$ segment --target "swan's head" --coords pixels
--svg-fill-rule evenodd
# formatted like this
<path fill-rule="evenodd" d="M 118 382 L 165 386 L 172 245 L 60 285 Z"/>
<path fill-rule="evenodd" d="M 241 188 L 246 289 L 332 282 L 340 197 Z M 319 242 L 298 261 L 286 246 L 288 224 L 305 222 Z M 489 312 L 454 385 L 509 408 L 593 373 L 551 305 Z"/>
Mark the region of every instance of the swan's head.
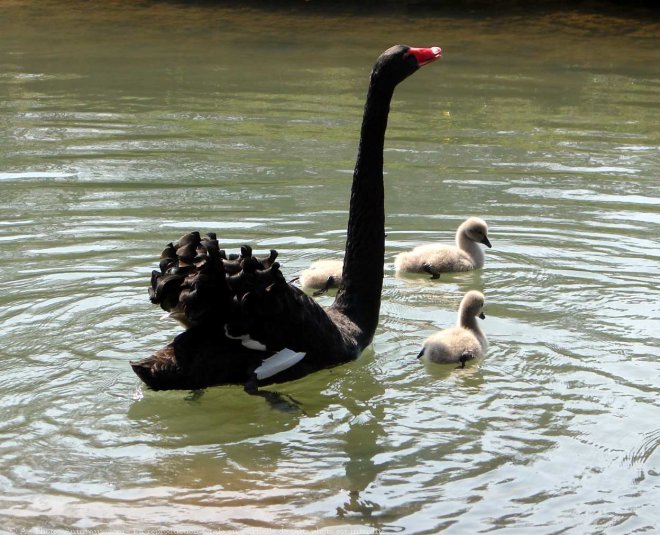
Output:
<path fill-rule="evenodd" d="M 488 238 L 488 227 L 485 221 L 476 217 L 469 217 L 459 228 L 459 233 L 463 234 L 469 239 L 475 242 L 484 244 L 491 249 L 492 246 Z"/>
<path fill-rule="evenodd" d="M 421 67 L 436 60 L 441 57 L 442 51 L 440 47 L 422 48 L 416 48 L 405 45 L 395 45 L 381 54 L 376 63 L 373 70 L 373 76 L 384 77 L 392 82 L 396 85 L 412 74 Z"/>
<path fill-rule="evenodd" d="M 483 310 L 485 303 L 485 297 L 480 291 L 472 290 L 465 294 L 461 302 L 460 309 L 460 313 L 461 317 L 478 317 L 481 319 L 486 319 Z"/>

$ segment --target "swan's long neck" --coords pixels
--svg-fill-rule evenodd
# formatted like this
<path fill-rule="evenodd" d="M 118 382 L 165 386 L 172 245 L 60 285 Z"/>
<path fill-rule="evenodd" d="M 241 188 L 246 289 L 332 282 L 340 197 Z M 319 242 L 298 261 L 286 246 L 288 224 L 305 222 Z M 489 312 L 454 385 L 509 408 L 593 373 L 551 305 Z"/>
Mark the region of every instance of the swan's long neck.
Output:
<path fill-rule="evenodd" d="M 461 306 L 459 310 L 458 317 L 457 326 L 472 331 L 479 341 L 483 349 L 486 349 L 487 345 L 487 339 L 484 333 L 481 329 L 478 323 L 477 317 L 465 307 Z"/>
<path fill-rule="evenodd" d="M 468 237 L 462 224 L 458 229 L 455 238 L 456 244 L 458 248 L 466 252 L 472 259 L 476 269 L 483 267 L 485 260 L 485 256 L 483 251 L 479 245 Z"/>
<path fill-rule="evenodd" d="M 356 165 L 354 172 L 350 203 L 346 248 L 341 286 L 334 305 L 357 325 L 362 333 L 360 342 L 363 347 L 370 343 L 377 328 L 382 288 L 385 241 L 384 225 L 385 221 L 384 204 L 383 163 L 384 141 L 390 103 L 394 90 L 394 85 L 378 79 L 376 72 L 372 74 L 366 102 Z"/>

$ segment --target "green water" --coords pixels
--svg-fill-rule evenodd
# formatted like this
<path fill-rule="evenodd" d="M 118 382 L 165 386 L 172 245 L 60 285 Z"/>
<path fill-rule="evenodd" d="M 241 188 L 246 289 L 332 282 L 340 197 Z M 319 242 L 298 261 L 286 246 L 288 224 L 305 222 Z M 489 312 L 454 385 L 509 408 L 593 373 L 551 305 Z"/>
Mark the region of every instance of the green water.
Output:
<path fill-rule="evenodd" d="M 388 17 L 264 12 L 172 3 L 0 1 L 0 356 L 0 519 L 10 533 L 155 530 L 267 532 L 267 528 L 390 533 L 615 533 L 652 532 L 659 523 L 660 246 L 660 56 L 657 23 L 615 15 L 564 14 L 465 17 L 417 12 Z M 127 360 L 149 355 L 179 332 L 149 303 L 146 287 L 163 245 L 188 230 L 216 231 L 228 250 L 250 242 L 258 253 L 278 248 L 285 275 L 292 278 L 316 259 L 342 257 L 351 176 L 369 70 L 378 53 L 396 42 L 444 48 L 444 58 L 404 82 L 395 93 L 386 145 L 387 245 L 382 317 L 373 346 L 358 361 L 278 387 L 301 402 L 301 413 L 281 414 L 237 387 L 213 387 L 200 394 L 147 391 L 133 374 Z M 392 261 L 398 252 L 429 241 L 451 241 L 458 223 L 471 214 L 488 220 L 492 244 L 482 271 L 427 280 L 395 277 Z M 472 287 L 484 291 L 490 349 L 483 362 L 463 370 L 421 364 L 415 357 L 425 336 L 454 322 L 461 295 Z"/>

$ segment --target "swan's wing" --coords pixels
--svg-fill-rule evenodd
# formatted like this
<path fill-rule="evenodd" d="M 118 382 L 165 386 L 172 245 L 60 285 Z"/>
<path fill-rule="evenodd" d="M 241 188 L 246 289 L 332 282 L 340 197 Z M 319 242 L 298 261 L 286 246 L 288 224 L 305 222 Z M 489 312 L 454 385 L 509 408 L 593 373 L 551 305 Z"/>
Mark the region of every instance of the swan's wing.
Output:
<path fill-rule="evenodd" d="M 172 343 L 147 358 L 131 363 L 136 373 L 149 385 L 155 388 L 197 388 L 217 384 L 244 384 L 260 368 L 259 376 L 265 379 L 277 374 L 278 380 L 303 376 L 312 371 L 344 362 L 358 355 L 346 346 L 354 341 L 346 335 L 346 326 L 338 327 L 336 318 L 332 319 L 321 306 L 299 289 L 287 283 L 276 262 L 265 262 L 252 257 L 249 247 L 243 247 L 241 257 L 227 261 L 214 239 L 200 238 L 199 233 L 190 233 L 166 248 L 161 258 L 160 271 L 153 271 L 150 293 L 152 302 L 186 320 L 187 330 L 178 335 Z M 282 356 L 263 367 L 264 351 L 275 353 L 288 348 L 294 353 L 304 353 L 307 357 Z"/>
<path fill-rule="evenodd" d="M 161 254 L 160 269 L 152 271 L 151 284 L 149 293 L 152 303 L 156 304 L 188 326 L 207 324 L 211 322 L 225 324 L 230 322 L 234 324 L 242 322 L 241 301 L 248 292 L 260 292 L 276 281 L 284 282 L 283 276 L 279 270 L 279 264 L 275 260 L 277 252 L 272 250 L 269 257 L 261 260 L 252 255 L 252 248 L 243 245 L 240 257 L 229 260 L 219 246 L 214 234 L 202 238 L 197 231 L 183 236 L 175 243 L 168 244 Z"/>
<path fill-rule="evenodd" d="M 287 347 L 296 352 L 307 352 L 312 359 L 325 358 L 322 354 L 331 354 L 326 358 L 333 359 L 332 355 L 342 352 L 338 346 L 343 340 L 341 333 L 334 321 L 328 316 L 328 312 L 313 299 L 298 288 L 290 285 L 282 279 L 270 285 L 262 291 L 251 291 L 243 297 L 241 311 L 246 320 L 246 333 L 250 339 L 259 341 L 270 351 L 279 351 Z"/>

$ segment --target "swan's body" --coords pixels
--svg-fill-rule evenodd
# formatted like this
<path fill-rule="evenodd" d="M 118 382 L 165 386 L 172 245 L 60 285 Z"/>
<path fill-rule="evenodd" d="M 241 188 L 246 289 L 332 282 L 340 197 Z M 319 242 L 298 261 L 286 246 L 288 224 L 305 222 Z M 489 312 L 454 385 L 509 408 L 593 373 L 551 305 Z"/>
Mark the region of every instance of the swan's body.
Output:
<path fill-rule="evenodd" d="M 302 287 L 317 290 L 315 294 L 324 292 L 329 289 L 338 288 L 341 284 L 343 268 L 343 261 L 339 260 L 319 260 L 312 263 L 308 269 L 302 271 L 299 279 Z"/>
<path fill-rule="evenodd" d="M 418 357 L 423 357 L 432 362 L 444 364 L 459 363 L 463 365 L 467 360 L 482 358 L 488 347 L 487 337 L 477 323 L 477 318 L 485 318 L 483 313 L 484 297 L 480 292 L 472 290 L 464 295 L 459 308 L 457 324 L 453 327 L 437 332 L 426 339 Z"/>
<path fill-rule="evenodd" d="M 428 272 L 436 279 L 440 273 L 449 272 L 461 272 L 482 268 L 485 260 L 485 254 L 478 243 L 491 247 L 488 237 L 488 230 L 486 222 L 476 217 L 470 217 L 458 227 L 455 237 L 456 245 L 432 244 L 421 245 L 411 251 L 400 253 L 395 259 L 395 269 L 399 272 L 419 273 Z"/>
<path fill-rule="evenodd" d="M 286 282 L 273 255 L 267 260 L 257 260 L 245 246 L 239 259 L 226 259 L 214 235 L 202 239 L 196 232 L 183 236 L 178 243 L 168 245 L 161 256 L 160 270 L 152 273 L 151 300 L 166 310 L 184 314 L 189 328 L 180 334 L 168 345 L 151 356 L 131 364 L 136 374 L 153 389 L 195 389 L 218 384 L 241 384 L 253 386 L 299 378 L 314 371 L 355 359 L 372 341 L 378 322 L 383 276 L 384 252 L 384 214 L 383 147 L 390 102 L 396 85 L 422 66 L 440 57 L 442 51 L 437 47 L 421 49 L 398 45 L 384 52 L 378 59 L 371 73 L 352 187 L 342 281 L 334 303 L 326 310 L 299 289 Z"/>

